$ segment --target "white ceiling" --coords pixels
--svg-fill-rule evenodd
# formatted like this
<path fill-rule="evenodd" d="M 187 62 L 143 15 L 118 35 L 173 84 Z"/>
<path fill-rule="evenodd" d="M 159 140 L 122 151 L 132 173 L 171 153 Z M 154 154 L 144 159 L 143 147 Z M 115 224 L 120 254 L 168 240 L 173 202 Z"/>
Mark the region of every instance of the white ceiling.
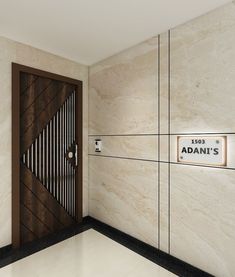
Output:
<path fill-rule="evenodd" d="M 226 0 L 0 0 L 0 35 L 48 51 L 84 64 L 90 65 L 147 39 L 209 11 L 219 6 L 232 1 Z"/>

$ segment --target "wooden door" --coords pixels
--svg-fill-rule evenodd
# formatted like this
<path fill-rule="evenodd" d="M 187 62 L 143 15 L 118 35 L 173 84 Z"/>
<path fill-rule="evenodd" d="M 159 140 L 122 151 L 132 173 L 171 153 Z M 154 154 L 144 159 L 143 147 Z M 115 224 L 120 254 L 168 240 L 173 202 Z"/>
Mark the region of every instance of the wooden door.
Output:
<path fill-rule="evenodd" d="M 28 242 L 38 239 L 62 229 L 73 225 L 82 220 L 82 82 L 61 76 L 20 65 L 13 63 L 12 70 L 12 174 L 12 211 L 13 229 L 12 235 L 13 247 L 18 247 Z"/>

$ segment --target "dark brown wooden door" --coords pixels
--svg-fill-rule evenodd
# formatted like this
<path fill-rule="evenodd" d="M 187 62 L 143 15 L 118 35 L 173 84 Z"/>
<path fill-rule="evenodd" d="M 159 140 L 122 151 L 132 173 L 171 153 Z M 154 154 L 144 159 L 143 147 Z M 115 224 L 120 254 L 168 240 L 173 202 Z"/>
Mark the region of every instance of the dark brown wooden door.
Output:
<path fill-rule="evenodd" d="M 19 65 L 13 63 L 13 112 L 12 116 L 13 124 L 12 156 L 13 184 L 13 246 L 18 247 L 28 242 L 38 239 L 62 229 L 73 225 L 77 222 L 81 221 L 82 215 L 82 120 L 82 86 L 80 81 L 75 80 Z"/>

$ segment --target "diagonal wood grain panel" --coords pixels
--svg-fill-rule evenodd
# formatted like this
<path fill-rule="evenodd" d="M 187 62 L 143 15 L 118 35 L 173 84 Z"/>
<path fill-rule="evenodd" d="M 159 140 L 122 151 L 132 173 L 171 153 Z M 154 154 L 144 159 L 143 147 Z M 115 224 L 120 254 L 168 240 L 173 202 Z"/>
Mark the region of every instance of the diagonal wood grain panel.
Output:
<path fill-rule="evenodd" d="M 54 231 L 62 229 L 64 227 L 58 220 L 54 215 L 54 214 L 50 212 L 47 207 L 43 205 L 39 198 L 38 198 L 33 194 L 31 190 L 29 190 L 22 182 L 21 184 L 21 201 L 24 205 L 26 207 L 45 225 L 47 226 L 49 230 Z"/>
<path fill-rule="evenodd" d="M 24 243 L 27 243 L 32 241 L 38 238 L 37 237 L 37 236 L 28 229 L 26 228 L 28 227 L 23 226 L 25 225 L 21 223 L 20 226 L 21 232 L 20 236 L 21 234 L 21 241 L 24 241 Z"/>
<path fill-rule="evenodd" d="M 68 78 L 50 78 L 51 74 L 42 75 L 20 72 L 19 102 L 20 152 L 19 201 L 19 221 L 20 245 L 48 235 L 67 227 L 75 226 L 77 215 L 76 210 L 77 206 L 76 201 L 76 187 L 77 169 L 75 156 L 76 146 L 76 113 L 75 109 L 77 84 L 67 82 Z"/>
<path fill-rule="evenodd" d="M 50 79 L 39 77 L 38 77 L 27 82 L 29 83 L 24 85 L 26 86 L 28 85 L 25 90 L 22 91 L 21 94 L 20 102 L 21 114 L 30 106 L 35 102 L 38 97 L 53 81 Z"/>
<path fill-rule="evenodd" d="M 64 228 L 71 227 L 82 220 L 82 163 L 77 161 L 82 161 L 82 151 L 78 151 L 78 144 L 82 148 L 82 82 L 71 78 L 13 63 L 12 68 L 12 123 L 13 127 L 12 138 L 12 218 L 12 239 L 13 247 L 17 248 L 26 243 L 54 233 Z"/>
<path fill-rule="evenodd" d="M 73 93 L 72 86 L 68 84 L 64 84 L 62 88 L 58 93 L 58 97 L 53 98 L 52 100 L 43 110 L 33 122 L 27 129 L 24 133 L 21 134 L 21 155 L 25 153 L 25 152 L 31 145 L 46 126 L 54 115 L 55 115 L 58 110 L 64 103 L 67 98 Z"/>
<path fill-rule="evenodd" d="M 33 124 L 34 121 L 37 121 L 43 111 L 58 94 L 63 88 L 63 83 L 53 81 L 39 94 L 36 100 L 36 102 L 34 102 L 25 109 L 21 114 L 21 120 L 22 132 L 25 133 L 29 126 Z"/>
<path fill-rule="evenodd" d="M 38 79 L 38 76 L 36 76 L 32 74 L 28 74 L 21 72 L 20 75 L 21 82 L 20 83 L 20 92 L 21 96 L 25 93 L 30 86 Z"/>
<path fill-rule="evenodd" d="M 66 211 L 60 204 L 51 194 L 45 187 L 36 177 L 26 166 L 22 164 L 21 167 L 21 182 L 32 192 L 34 196 L 41 200 L 40 201 L 48 210 L 55 218 L 57 220 L 64 226 L 69 226 L 75 224 L 74 220 Z M 26 200 L 22 200 L 23 202 Z"/>
<path fill-rule="evenodd" d="M 37 238 L 41 238 L 42 237 L 50 234 L 50 232 L 49 228 L 38 219 L 30 210 L 21 203 L 20 208 L 21 215 L 21 219 L 25 227 L 33 233 Z M 23 242 L 25 242 L 24 240 Z"/>

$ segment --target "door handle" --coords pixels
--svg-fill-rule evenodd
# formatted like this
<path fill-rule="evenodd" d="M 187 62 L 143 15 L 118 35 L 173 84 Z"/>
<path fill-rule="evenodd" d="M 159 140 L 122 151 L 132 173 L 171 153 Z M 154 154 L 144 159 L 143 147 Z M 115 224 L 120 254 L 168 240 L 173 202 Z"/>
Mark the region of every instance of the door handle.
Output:
<path fill-rule="evenodd" d="M 75 165 L 77 168 L 78 164 L 78 146 L 79 145 L 75 144 Z"/>
<path fill-rule="evenodd" d="M 68 158 L 71 159 L 73 158 L 74 154 L 71 150 L 69 153 L 68 151 Z"/>

